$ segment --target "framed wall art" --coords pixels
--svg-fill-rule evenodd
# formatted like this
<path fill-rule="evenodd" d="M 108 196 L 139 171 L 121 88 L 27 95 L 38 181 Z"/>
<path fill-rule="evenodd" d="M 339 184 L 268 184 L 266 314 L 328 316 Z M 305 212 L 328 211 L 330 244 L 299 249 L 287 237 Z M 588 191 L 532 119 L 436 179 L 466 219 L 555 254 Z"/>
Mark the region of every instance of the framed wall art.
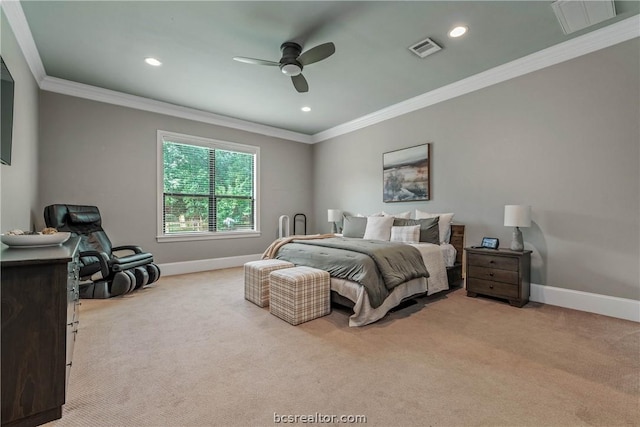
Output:
<path fill-rule="evenodd" d="M 431 193 L 430 184 L 430 144 L 428 143 L 384 153 L 383 154 L 383 202 L 400 202 L 421 201 L 430 200 Z"/>

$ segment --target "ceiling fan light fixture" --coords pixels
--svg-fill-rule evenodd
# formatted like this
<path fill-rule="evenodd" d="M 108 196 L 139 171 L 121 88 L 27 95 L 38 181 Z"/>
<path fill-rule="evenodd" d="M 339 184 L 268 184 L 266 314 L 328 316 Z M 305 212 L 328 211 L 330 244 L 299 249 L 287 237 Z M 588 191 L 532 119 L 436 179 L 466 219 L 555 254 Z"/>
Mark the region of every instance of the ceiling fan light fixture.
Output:
<path fill-rule="evenodd" d="M 466 33 L 468 29 L 466 26 L 455 26 L 449 33 L 449 37 L 455 38 L 460 37 Z"/>
<path fill-rule="evenodd" d="M 155 66 L 157 66 L 155 67 L 162 65 L 162 62 L 155 58 L 151 57 L 147 57 L 146 59 L 145 57 L 145 61 L 148 65 Z"/>
<path fill-rule="evenodd" d="M 299 65 L 295 64 L 284 64 L 280 66 L 282 73 L 288 76 L 296 76 L 300 74 L 302 70 L 302 69 Z"/>

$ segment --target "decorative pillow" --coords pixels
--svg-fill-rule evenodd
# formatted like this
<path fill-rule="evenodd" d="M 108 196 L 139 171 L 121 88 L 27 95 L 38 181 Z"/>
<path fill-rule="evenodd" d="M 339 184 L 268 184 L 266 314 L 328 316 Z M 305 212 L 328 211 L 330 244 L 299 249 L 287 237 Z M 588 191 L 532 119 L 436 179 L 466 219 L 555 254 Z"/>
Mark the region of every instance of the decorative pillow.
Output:
<path fill-rule="evenodd" d="M 394 217 L 368 217 L 365 232 L 363 237 L 364 239 L 381 240 L 389 241 L 391 234 L 391 228 L 393 225 Z"/>
<path fill-rule="evenodd" d="M 367 224 L 367 217 L 349 216 L 343 216 L 343 229 L 342 231 L 343 237 L 362 238 L 364 237 L 365 231 Z"/>
<path fill-rule="evenodd" d="M 429 213 L 421 211 L 416 208 L 416 219 L 420 219 L 429 218 L 439 217 L 439 225 L 440 243 L 450 243 L 450 238 L 451 232 L 450 228 L 454 213 Z"/>
<path fill-rule="evenodd" d="M 385 212 L 382 212 L 383 216 L 391 216 L 397 218 L 409 219 L 411 216 L 411 211 L 406 211 L 406 212 L 390 214 Z"/>
<path fill-rule="evenodd" d="M 404 219 L 396 218 L 394 221 L 394 226 L 408 226 L 419 225 L 420 229 L 419 242 L 430 243 L 438 245 L 440 244 L 439 233 L 439 217 L 423 219 L 413 220 L 415 219 Z"/>
<path fill-rule="evenodd" d="M 399 242 L 415 243 L 419 242 L 420 234 L 420 225 L 416 225 L 412 226 L 392 226 L 391 230 L 391 234 L 390 241 Z"/>

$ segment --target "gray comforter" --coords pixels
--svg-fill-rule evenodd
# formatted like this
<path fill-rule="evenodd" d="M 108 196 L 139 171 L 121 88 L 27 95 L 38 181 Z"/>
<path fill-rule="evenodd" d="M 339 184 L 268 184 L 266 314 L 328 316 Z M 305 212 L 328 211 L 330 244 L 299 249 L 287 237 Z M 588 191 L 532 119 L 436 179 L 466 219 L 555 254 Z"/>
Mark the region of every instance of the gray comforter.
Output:
<path fill-rule="evenodd" d="M 297 265 L 304 265 L 327 271 L 331 276 L 354 281 L 364 286 L 368 294 L 372 308 L 379 307 L 392 289 L 404 282 L 421 277 L 429 277 L 420 252 L 414 247 L 400 243 L 339 237 L 325 239 L 309 240 L 296 240 L 281 247 L 275 258 L 289 261 Z"/>

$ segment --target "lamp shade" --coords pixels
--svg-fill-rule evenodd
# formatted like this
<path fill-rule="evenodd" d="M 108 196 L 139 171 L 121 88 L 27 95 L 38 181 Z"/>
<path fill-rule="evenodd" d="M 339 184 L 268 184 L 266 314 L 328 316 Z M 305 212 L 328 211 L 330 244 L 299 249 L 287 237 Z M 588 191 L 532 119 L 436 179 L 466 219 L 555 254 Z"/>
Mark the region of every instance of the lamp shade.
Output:
<path fill-rule="evenodd" d="M 527 205 L 505 205 L 504 218 L 504 226 L 521 227 L 530 227 L 531 223 L 531 206 Z"/>
<path fill-rule="evenodd" d="M 342 212 L 340 210 L 336 209 L 328 209 L 328 222 L 337 222 L 341 221 Z"/>

